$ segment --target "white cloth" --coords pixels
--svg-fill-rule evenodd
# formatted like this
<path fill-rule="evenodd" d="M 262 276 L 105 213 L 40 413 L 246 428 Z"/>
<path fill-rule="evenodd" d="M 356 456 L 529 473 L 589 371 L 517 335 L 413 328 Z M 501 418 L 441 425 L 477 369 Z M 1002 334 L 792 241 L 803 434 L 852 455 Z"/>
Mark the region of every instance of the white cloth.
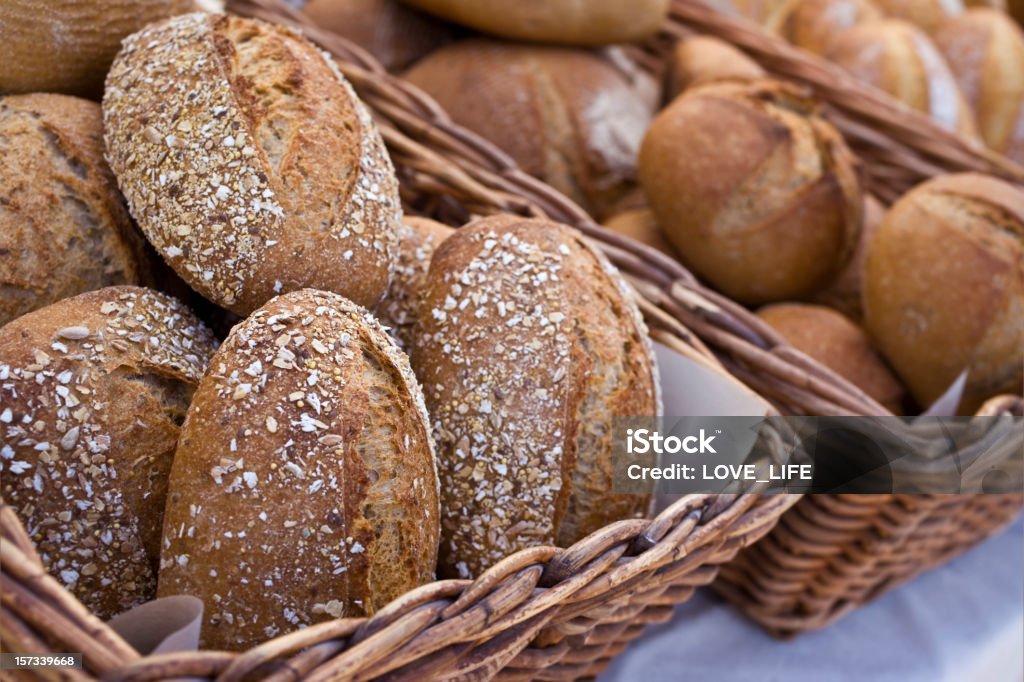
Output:
<path fill-rule="evenodd" d="M 680 607 L 670 622 L 652 628 L 617 658 L 599 680 L 603 682 L 712 681 L 716 682 L 1015 682 L 1024 681 L 1024 521 L 1019 519 L 1012 527 L 950 563 L 925 574 L 857 610 L 826 629 L 783 642 L 770 637 L 708 591 L 702 591 Z"/>

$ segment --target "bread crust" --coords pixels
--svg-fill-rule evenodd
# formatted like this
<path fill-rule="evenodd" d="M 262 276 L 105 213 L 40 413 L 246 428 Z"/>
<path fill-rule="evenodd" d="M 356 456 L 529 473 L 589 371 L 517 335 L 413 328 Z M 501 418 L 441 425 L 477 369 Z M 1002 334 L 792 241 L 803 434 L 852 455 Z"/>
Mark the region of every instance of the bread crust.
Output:
<path fill-rule="evenodd" d="M 288 28 L 234 16 L 189 14 L 151 25 L 127 38 L 110 72 L 103 104 L 108 156 L 133 216 L 163 258 L 199 293 L 238 314 L 247 314 L 277 294 L 310 286 L 338 292 L 363 305 L 373 305 L 385 291 L 396 252 L 401 211 L 394 170 L 370 115 L 326 54 Z"/>
<path fill-rule="evenodd" d="M 759 79 L 766 75 L 763 69 L 753 60 L 733 45 L 717 38 L 701 35 L 697 35 L 679 41 L 672 51 L 669 66 L 669 81 L 666 97 L 671 100 L 689 87 L 718 80 L 735 79 Z"/>
<path fill-rule="evenodd" d="M 433 578 L 438 539 L 438 487 L 436 466 L 421 392 L 406 360 L 368 312 L 334 293 L 302 290 L 274 298 L 231 331 L 197 390 L 183 427 L 170 479 L 159 579 L 159 595 L 193 594 L 206 604 L 201 638 L 204 648 L 244 649 L 295 628 L 331 618 L 370 614 L 399 595 Z"/>
<path fill-rule="evenodd" d="M 659 414 L 661 406 L 656 368 L 646 330 L 631 296 L 616 271 L 571 228 L 547 221 L 497 215 L 463 227 L 439 246 L 432 261 L 427 286 L 420 301 L 419 320 L 412 355 L 432 417 L 442 477 L 442 540 L 439 569 L 442 575 L 474 576 L 516 549 L 555 542 L 565 546 L 614 520 L 644 513 L 646 498 L 612 493 L 611 417 Z"/>
<path fill-rule="evenodd" d="M 181 303 L 162 294 L 138 287 L 110 287 L 64 300 L 21 317 L 0 329 L 0 453 L 3 499 L 15 509 L 34 542 L 46 568 L 90 610 L 105 619 L 155 597 L 161 527 L 169 473 L 179 429 L 192 394 L 216 345 L 211 334 Z"/>
<path fill-rule="evenodd" d="M 790 42 L 797 46 L 818 54 L 825 54 L 837 36 L 843 31 L 857 24 L 884 18 L 883 13 L 872 0 L 796 0 L 789 4 L 780 20 L 779 33 Z"/>
<path fill-rule="evenodd" d="M 0 248 L 0 327 L 18 316 L 82 292 L 119 284 L 138 284 L 143 277 L 145 262 L 142 238 L 134 229 L 114 178 L 103 157 L 101 108 L 95 103 L 75 97 L 47 94 L 0 96 Z"/>

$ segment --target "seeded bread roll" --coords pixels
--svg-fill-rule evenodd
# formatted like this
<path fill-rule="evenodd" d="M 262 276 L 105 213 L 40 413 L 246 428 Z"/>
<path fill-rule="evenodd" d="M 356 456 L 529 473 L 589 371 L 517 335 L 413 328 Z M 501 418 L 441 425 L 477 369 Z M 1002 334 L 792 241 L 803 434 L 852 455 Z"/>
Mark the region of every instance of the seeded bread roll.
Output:
<path fill-rule="evenodd" d="M 882 19 L 884 15 L 872 0 L 796 0 L 789 5 L 780 21 L 779 34 L 793 44 L 817 54 L 825 54 L 837 36 L 843 31 L 860 23 Z"/>
<path fill-rule="evenodd" d="M 454 32 L 450 26 L 430 16 L 403 5 L 397 0 L 311 0 L 303 9 L 306 15 L 321 27 L 345 37 L 372 53 L 388 71 L 401 70 L 453 39 Z"/>
<path fill-rule="evenodd" d="M 805 298 L 837 276 L 853 253 L 861 227 L 863 201 L 855 161 L 839 133 L 819 115 L 814 104 L 792 88 L 773 81 L 730 81 L 691 88 L 664 109 L 647 132 L 640 154 L 640 180 L 662 230 L 692 270 L 731 297 L 749 304 Z"/>
<path fill-rule="evenodd" d="M 875 0 L 881 10 L 890 17 L 911 22 L 927 32 L 931 32 L 946 18 L 959 15 L 965 11 L 963 0 Z"/>
<path fill-rule="evenodd" d="M 134 218 L 161 255 L 198 293 L 239 314 L 247 314 L 277 294 L 308 286 L 335 291 L 362 305 L 373 305 L 385 291 L 396 254 L 401 212 L 394 170 L 370 115 L 326 55 L 290 29 L 234 16 L 189 14 L 150 26 L 126 39 L 109 75 L 103 104 L 108 157 Z"/>
<path fill-rule="evenodd" d="M 973 9 L 957 17 L 951 18 L 941 23 L 933 36 L 936 44 L 945 57 L 968 103 L 974 112 L 982 138 L 989 147 L 1024 165 L 1024 33 L 1018 25 L 1004 13 L 994 9 Z"/>
<path fill-rule="evenodd" d="M 181 422 L 214 348 L 212 336 L 184 306 L 170 297 L 138 287 L 110 287 L 64 300 L 28 314 L 0 328 L 0 474 L 3 500 L 14 508 L 29 531 L 47 570 L 98 616 L 105 619 L 155 597 L 160 538 L 168 476 Z"/>
<path fill-rule="evenodd" d="M 210 371 L 199 385 L 181 433 L 170 480 L 161 559 L 159 595 L 192 594 L 205 602 L 201 641 L 205 648 L 240 650 L 316 621 L 369 614 L 404 592 L 432 579 L 438 544 L 438 478 L 422 395 L 407 361 L 368 312 L 334 293 L 304 290 L 276 297 L 234 328 L 210 364 Z"/>
<path fill-rule="evenodd" d="M 628 3 L 617 0 L 530 0 L 523 2 L 508 2 L 504 0 L 403 0 L 406 4 L 414 6 L 454 22 L 488 33 L 512 39 L 569 45 L 591 46 L 638 41 L 651 36 L 659 30 L 667 15 L 670 0 L 638 0 Z"/>
<path fill-rule="evenodd" d="M 456 122 L 487 138 L 506 152 L 528 173 L 542 179 L 600 217 L 627 192 L 636 175 L 636 155 L 642 136 L 654 112 L 657 96 L 654 80 L 613 50 L 593 51 L 580 49 L 513 44 L 483 39 L 472 39 L 439 49 L 413 67 L 405 78 L 433 96 Z"/>
<path fill-rule="evenodd" d="M 113 177 L 103 157 L 101 108 L 94 102 L 63 95 L 33 94 L 0 97 L 0 286 L 0 326 L 19 316 L 70 296 L 111 285 L 139 283 L 144 268 L 143 241 L 133 227 Z"/>
<path fill-rule="evenodd" d="M 411 347 L 412 336 L 417 316 L 418 299 L 421 291 L 425 285 L 431 259 L 436 247 L 454 232 L 453 228 L 426 218 L 406 216 L 400 232 L 399 259 L 388 292 L 372 311 L 386 328 L 400 349 L 407 350 Z"/>
<path fill-rule="evenodd" d="M 710 36 L 697 35 L 678 42 L 672 51 L 669 66 L 669 82 L 667 98 L 672 99 L 689 87 L 718 80 L 737 79 L 757 79 L 765 76 L 764 70 L 753 60 L 731 44 Z"/>
<path fill-rule="evenodd" d="M 960 413 L 972 415 L 987 398 L 1004 393 L 1021 395 L 1024 372 L 1024 190 L 986 175 L 964 174 L 941 177 L 915 188 L 892 207 L 869 246 L 865 268 L 864 301 L 866 326 L 881 350 L 923 408 L 935 401 L 965 369 L 969 371 Z"/>
<path fill-rule="evenodd" d="M 53 92 L 96 97 L 102 93 L 104 77 L 118 50 L 121 39 L 151 22 L 187 11 L 192 7 L 192 0 L 45 0 L 4 0 L 0 5 L 0 65 L 0 93 Z"/>
<path fill-rule="evenodd" d="M 893 19 L 884 19 L 859 23 L 837 36 L 826 56 L 861 80 L 883 90 L 910 107 L 926 113 L 940 124 L 970 138 L 977 138 L 977 129 L 971 112 L 948 66 L 934 44 L 922 30 L 907 22 Z"/>
<path fill-rule="evenodd" d="M 862 299 L 864 266 L 868 244 L 884 219 L 886 210 L 883 204 L 869 193 L 865 198 L 863 228 L 852 258 L 839 275 L 824 289 L 814 296 L 815 301 L 835 309 L 858 323 L 863 321 Z"/>
<path fill-rule="evenodd" d="M 848 380 L 896 415 L 904 414 L 906 391 L 872 345 L 870 338 L 863 329 L 842 314 L 822 306 L 791 303 L 767 305 L 756 314 L 796 348 Z"/>
<path fill-rule="evenodd" d="M 629 292 L 613 267 L 572 229 L 549 221 L 498 215 L 463 227 L 441 244 L 432 259 L 427 286 L 420 301 L 419 320 L 412 356 L 433 421 L 442 479 L 442 537 L 439 570 L 443 575 L 474 576 L 505 556 L 525 547 L 555 543 L 566 546 L 612 521 L 644 513 L 648 502 L 643 496 L 612 493 L 612 417 L 660 414 L 657 373 L 646 329 Z"/>

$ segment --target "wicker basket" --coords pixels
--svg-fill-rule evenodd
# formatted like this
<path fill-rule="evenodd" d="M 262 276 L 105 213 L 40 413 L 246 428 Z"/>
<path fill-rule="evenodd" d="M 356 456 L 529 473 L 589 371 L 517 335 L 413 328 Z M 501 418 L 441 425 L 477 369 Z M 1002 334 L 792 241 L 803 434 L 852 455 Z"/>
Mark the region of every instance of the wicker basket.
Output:
<path fill-rule="evenodd" d="M 411 591 L 368 619 L 342 619 L 316 625 L 239 653 L 208 651 L 141 656 L 45 573 L 20 522 L 9 507 L 0 507 L 0 600 L 0 636 L 7 651 L 84 653 L 84 671 L 61 672 L 62 679 L 144 680 L 191 676 L 220 679 L 436 679 L 568 680 L 592 678 L 648 624 L 662 621 L 699 586 L 709 584 L 740 550 L 768 534 L 799 496 L 688 495 L 651 520 L 628 520 L 610 525 L 569 548 L 539 547 L 513 554 L 474 581 L 439 581 Z M 880 405 L 827 369 L 787 347 L 777 335 L 742 307 L 705 288 L 678 262 L 644 246 L 605 231 L 562 195 L 518 170 L 506 155 L 453 123 L 428 96 L 386 73 L 369 55 L 334 35 L 306 26 L 307 34 L 336 56 L 339 66 L 374 112 L 400 174 L 403 199 L 409 208 L 456 224 L 475 214 L 502 212 L 547 216 L 572 224 L 592 238 L 633 282 L 654 337 L 679 352 L 739 377 L 786 413 L 886 415 Z M 1004 160 L 950 139 L 915 132 L 930 129 L 872 92 L 892 120 L 888 124 L 836 105 L 835 113 L 861 134 L 865 159 L 872 150 L 887 161 L 877 164 L 879 183 L 910 184 L 932 174 L 967 168 L 995 172 L 1019 181 L 1024 173 Z M 701 17 L 725 31 L 737 27 L 696 3 L 678 1 L 666 31 L 702 30 Z M 233 12 L 303 25 L 304 19 L 279 0 L 236 0 L 229 5 Z M 889 135 L 902 125 L 916 136 L 901 147 Z M 804 55 L 776 57 L 783 66 L 794 66 Z M 754 43 L 766 39 L 740 26 Z M 983 518 L 977 536 L 993 529 Z M 769 42 L 764 54 L 784 47 Z M 871 512 L 886 516 L 886 504 Z"/>

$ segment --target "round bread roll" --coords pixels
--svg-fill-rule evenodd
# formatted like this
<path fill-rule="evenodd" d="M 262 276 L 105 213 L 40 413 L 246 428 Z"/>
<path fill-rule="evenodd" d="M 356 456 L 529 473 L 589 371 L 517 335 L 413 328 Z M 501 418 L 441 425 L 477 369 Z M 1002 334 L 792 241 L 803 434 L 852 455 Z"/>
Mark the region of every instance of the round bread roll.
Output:
<path fill-rule="evenodd" d="M 612 521 L 644 513 L 648 501 L 644 496 L 612 493 L 612 417 L 660 415 L 657 371 L 645 327 L 629 291 L 613 267 L 573 229 L 548 221 L 498 215 L 463 227 L 441 244 L 432 259 L 427 286 L 420 300 L 419 325 L 411 355 L 432 417 L 442 480 L 442 536 L 439 570 L 442 574 L 472 577 L 519 548 L 555 543 L 565 547 Z"/>
<path fill-rule="evenodd" d="M 903 414 L 906 391 L 872 345 L 870 338 L 862 328 L 838 312 L 822 306 L 792 303 L 782 303 L 763 307 L 756 315 L 774 329 L 792 346 L 845 378 L 894 414 Z"/>
<path fill-rule="evenodd" d="M 401 210 L 394 170 L 371 117 L 327 55 L 290 29 L 240 17 L 195 13 L 154 24 L 126 39 L 109 75 L 103 104 L 108 158 L 134 218 L 161 255 L 197 292 L 238 314 L 247 314 L 277 294 L 308 286 L 335 291 L 364 306 L 376 303 L 386 289 L 397 248 Z"/>
<path fill-rule="evenodd" d="M 858 323 L 863 320 L 862 296 L 864 267 L 868 244 L 880 225 L 885 216 L 886 208 L 873 196 L 868 193 L 865 197 L 863 227 L 853 257 L 839 275 L 826 288 L 815 295 L 814 301 L 835 309 Z"/>
<path fill-rule="evenodd" d="M 628 3 L 617 0 L 553 0 L 518 2 L 503 0 L 402 0 L 406 3 L 454 22 L 504 38 L 557 44 L 591 46 L 638 41 L 652 36 L 660 29 L 668 14 L 669 0 L 638 0 Z"/>
<path fill-rule="evenodd" d="M 422 395 L 406 359 L 368 312 L 336 294 L 303 289 L 273 299 L 234 328 L 210 364 L 210 370 L 197 389 L 182 430 L 170 478 L 159 578 L 159 595 L 191 594 L 206 604 L 200 639 L 204 648 L 240 650 L 317 621 L 370 614 L 403 593 L 432 579 L 439 540 L 438 477 Z"/>
<path fill-rule="evenodd" d="M 306 15 L 321 27 L 349 39 L 375 56 L 387 70 L 394 71 L 403 69 L 432 51 L 452 40 L 455 33 L 448 25 L 427 15 L 403 5 L 397 0 L 311 0 L 303 9 Z"/>
<path fill-rule="evenodd" d="M 644 132 L 653 115 L 657 98 L 654 80 L 611 50 L 599 52 L 579 49 L 511 44 L 482 39 L 472 39 L 439 49 L 416 65 L 405 77 L 434 97 L 456 122 L 487 138 L 506 152 L 528 173 L 542 179 L 600 217 L 627 192 L 636 172 L 636 154 Z"/>
<path fill-rule="evenodd" d="M 859 23 L 837 36 L 827 54 L 828 58 L 835 62 L 859 79 L 883 90 L 910 107 L 928 114 L 941 125 L 971 138 L 977 138 L 977 129 L 971 112 L 950 70 L 941 54 L 926 34 L 913 25 L 901 20 L 885 19 Z"/>
<path fill-rule="evenodd" d="M 738 13 L 771 31 L 777 30 L 779 24 L 789 5 L 794 0 L 730 0 Z"/>
<path fill-rule="evenodd" d="M 3 500 L 12 506 L 30 533 L 46 569 L 95 614 L 105 619 L 155 597 L 161 528 L 169 473 L 180 425 L 214 348 L 213 338 L 191 312 L 174 299 L 144 288 L 121 286 L 85 293 L 20 317 L 0 329 L 0 472 Z"/>
<path fill-rule="evenodd" d="M 731 44 L 710 36 L 697 35 L 677 42 L 671 54 L 669 64 L 669 83 L 667 97 L 672 99 L 691 86 L 707 83 L 712 81 L 734 79 L 758 79 L 766 75 L 763 69 L 752 59 Z"/>
<path fill-rule="evenodd" d="M 963 0 L 874 0 L 883 12 L 890 17 L 903 20 L 914 24 L 928 32 L 933 30 L 944 20 L 949 17 L 959 15 L 965 11 Z"/>
<path fill-rule="evenodd" d="M 884 15 L 872 0 L 796 0 L 788 6 L 785 16 L 781 19 L 779 31 L 782 36 L 795 45 L 818 54 L 825 54 L 837 36 L 843 31 L 862 22 L 882 19 Z"/>
<path fill-rule="evenodd" d="M 0 93 L 52 92 L 97 97 L 102 93 L 104 78 L 118 50 L 121 39 L 151 22 L 187 11 L 193 6 L 192 0 L 46 0 L 4 0 L 0 5 L 0 25 L 3 29 L 0 47 Z"/>
<path fill-rule="evenodd" d="M 388 292 L 373 311 L 401 350 L 408 350 L 411 346 L 413 331 L 417 317 L 418 299 L 425 284 L 432 255 L 438 245 L 454 232 L 453 228 L 426 218 L 406 216 L 400 232 L 399 259 Z"/>
<path fill-rule="evenodd" d="M 619 213 L 606 220 L 603 225 L 614 232 L 629 237 L 658 250 L 674 258 L 678 257 L 676 251 L 666 239 L 658 224 L 654 213 L 648 208 L 639 208 Z"/>
<path fill-rule="evenodd" d="M 960 408 L 962 414 L 973 414 L 986 398 L 1005 393 L 1021 394 L 1024 369 L 1024 193 L 1017 187 L 988 176 L 966 174 L 941 177 L 915 188 L 892 207 L 869 246 L 865 270 L 864 299 L 866 326 L 881 350 L 923 408 L 941 396 L 965 369 L 969 372 Z"/>
<path fill-rule="evenodd" d="M 733 299 L 752 304 L 802 298 L 817 291 L 837 275 L 851 258 L 861 227 L 863 200 L 854 159 L 839 134 L 795 89 L 773 81 L 743 82 L 736 81 L 699 86 L 681 95 L 658 116 L 647 133 L 640 154 L 640 180 L 660 226 L 690 268 Z"/>
<path fill-rule="evenodd" d="M 64 95 L 32 94 L 0 97 L 0 289 L 0 326 L 26 313 L 70 296 L 111 285 L 139 283 L 146 265 L 142 241 L 132 225 L 114 179 L 103 157 L 101 109 L 96 103 Z"/>
<path fill-rule="evenodd" d="M 933 36 L 936 44 L 945 57 L 967 101 L 973 110 L 982 138 L 989 147 L 1024 165 L 1024 33 L 1018 25 L 1004 13 L 991 9 L 973 9 L 957 17 L 948 19 L 940 25 Z"/>

